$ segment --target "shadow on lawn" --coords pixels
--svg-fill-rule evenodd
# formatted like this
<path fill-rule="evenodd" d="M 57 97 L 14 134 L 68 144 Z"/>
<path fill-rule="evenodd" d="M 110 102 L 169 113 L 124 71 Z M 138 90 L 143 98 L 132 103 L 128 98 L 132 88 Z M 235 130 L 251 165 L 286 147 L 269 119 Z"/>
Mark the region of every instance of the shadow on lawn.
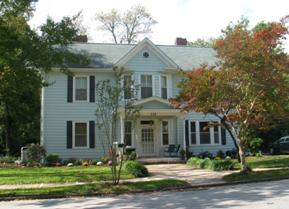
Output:
<path fill-rule="evenodd" d="M 254 184 L 249 184 L 230 186 L 212 188 L 205 190 L 196 191 L 176 192 L 175 191 L 169 192 L 151 193 L 132 195 L 122 195 L 114 197 L 100 197 L 78 198 L 59 199 L 47 200 L 41 200 L 29 202 L 19 202 L 19 209 L 21 206 L 34 208 L 84 208 L 88 209 L 99 208 L 109 209 L 110 208 L 158 208 L 162 209 L 175 208 L 229 208 L 247 205 L 249 208 L 249 204 L 258 201 L 270 200 L 270 198 L 278 197 L 279 198 L 289 195 L 288 179 L 283 181 L 278 181 Z"/>

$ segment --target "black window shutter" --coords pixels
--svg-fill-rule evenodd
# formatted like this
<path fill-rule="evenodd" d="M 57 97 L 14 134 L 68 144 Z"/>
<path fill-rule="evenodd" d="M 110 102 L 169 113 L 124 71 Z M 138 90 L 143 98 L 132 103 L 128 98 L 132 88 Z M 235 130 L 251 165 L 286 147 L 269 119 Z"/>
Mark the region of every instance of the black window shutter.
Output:
<path fill-rule="evenodd" d="M 73 101 L 73 76 L 68 75 L 67 78 L 67 101 L 68 103 L 72 103 Z"/>
<path fill-rule="evenodd" d="M 94 121 L 90 121 L 89 124 L 89 148 L 95 148 L 95 123 Z"/>
<path fill-rule="evenodd" d="M 185 120 L 185 138 L 186 146 L 189 146 L 189 121 L 187 120 Z"/>
<path fill-rule="evenodd" d="M 70 149 L 72 148 L 72 133 L 73 135 L 72 130 L 72 121 L 67 121 L 67 148 Z"/>
<path fill-rule="evenodd" d="M 90 76 L 90 90 L 89 88 L 90 94 L 89 92 L 90 98 L 90 102 L 93 103 L 95 102 L 95 76 Z"/>
<path fill-rule="evenodd" d="M 221 141 L 222 145 L 226 145 L 226 129 L 222 128 L 221 129 Z"/>

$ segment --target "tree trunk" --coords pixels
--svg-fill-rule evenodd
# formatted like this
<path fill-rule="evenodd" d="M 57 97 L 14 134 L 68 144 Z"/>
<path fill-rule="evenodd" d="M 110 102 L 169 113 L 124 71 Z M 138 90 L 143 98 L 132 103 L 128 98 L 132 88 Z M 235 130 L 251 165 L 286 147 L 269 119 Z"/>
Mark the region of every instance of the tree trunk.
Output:
<path fill-rule="evenodd" d="M 5 141 L 6 155 L 9 156 L 11 155 L 11 148 L 12 132 L 12 122 L 9 112 L 8 106 L 6 105 L 5 104 L 6 109 L 5 107 L 5 125 L 4 129 L 5 135 Z"/>
<path fill-rule="evenodd" d="M 241 172 L 244 173 L 248 173 L 250 170 L 248 166 L 247 167 L 245 152 L 245 148 L 240 142 L 239 149 L 240 162 L 241 168 Z"/>
<path fill-rule="evenodd" d="M 226 125 L 228 124 L 223 123 L 225 128 L 229 133 L 229 135 L 230 135 L 232 139 L 237 152 L 237 154 L 238 162 L 241 163 L 240 154 L 238 153 L 240 153 L 238 144 L 236 139 L 230 128 Z"/>

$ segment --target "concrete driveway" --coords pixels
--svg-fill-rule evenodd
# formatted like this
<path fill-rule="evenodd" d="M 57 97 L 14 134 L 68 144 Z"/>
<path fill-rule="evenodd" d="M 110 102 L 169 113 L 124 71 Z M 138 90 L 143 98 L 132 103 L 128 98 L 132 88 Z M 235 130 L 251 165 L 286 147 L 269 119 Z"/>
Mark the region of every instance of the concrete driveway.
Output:
<path fill-rule="evenodd" d="M 193 190 L 181 192 L 172 191 L 168 192 L 159 192 L 129 195 L 123 195 L 112 197 L 73 198 L 42 200 L 12 201 L 10 202 L 0 202 L 0 208 L 7 209 L 58 209 L 94 209 L 98 208 L 107 209 L 118 209 L 122 208 L 129 209 L 133 209 L 146 208 L 151 209 L 155 208 L 164 209 L 200 209 L 204 208 L 209 209 L 214 209 L 218 208 L 227 209 L 235 208 L 240 209 L 248 209 L 252 208 L 257 209 L 284 209 L 288 208 L 289 196 L 289 180 L 284 180 L 280 181 L 275 181 L 258 183 L 244 184 L 232 186 L 228 186 L 216 187 L 204 190 Z"/>
<path fill-rule="evenodd" d="M 204 169 L 198 169 L 192 168 L 192 167 L 185 164 L 159 164 L 155 165 L 146 165 L 150 173 L 150 177 L 139 179 L 134 179 L 137 181 L 143 180 L 144 181 L 150 180 L 169 179 L 167 178 L 175 179 L 184 180 L 191 184 L 192 185 L 206 185 L 220 183 L 226 183 L 222 179 L 223 176 L 231 173 L 235 171 L 233 171 L 215 172 L 210 170 Z"/>

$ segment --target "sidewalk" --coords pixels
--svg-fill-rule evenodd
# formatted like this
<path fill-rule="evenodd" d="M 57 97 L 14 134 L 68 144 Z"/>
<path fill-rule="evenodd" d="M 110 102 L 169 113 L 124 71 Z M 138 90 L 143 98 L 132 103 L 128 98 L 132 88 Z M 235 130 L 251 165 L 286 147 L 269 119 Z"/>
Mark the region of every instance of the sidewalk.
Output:
<path fill-rule="evenodd" d="M 146 165 L 150 173 L 150 177 L 121 180 L 121 182 L 140 182 L 156 180 L 169 179 L 177 179 L 186 181 L 193 186 L 200 186 L 204 185 L 206 186 L 215 184 L 226 183 L 222 178 L 223 176 L 234 172 L 239 172 L 237 171 L 231 171 L 215 172 L 210 170 L 202 169 L 196 169 L 186 165 L 187 164 L 158 164 L 154 165 Z M 52 183 L 30 184 L 8 185 L 0 185 L 0 190 L 11 189 L 21 189 L 36 188 L 53 187 L 57 187 L 77 185 L 91 184 L 97 182 L 72 182 L 68 183 Z"/>

